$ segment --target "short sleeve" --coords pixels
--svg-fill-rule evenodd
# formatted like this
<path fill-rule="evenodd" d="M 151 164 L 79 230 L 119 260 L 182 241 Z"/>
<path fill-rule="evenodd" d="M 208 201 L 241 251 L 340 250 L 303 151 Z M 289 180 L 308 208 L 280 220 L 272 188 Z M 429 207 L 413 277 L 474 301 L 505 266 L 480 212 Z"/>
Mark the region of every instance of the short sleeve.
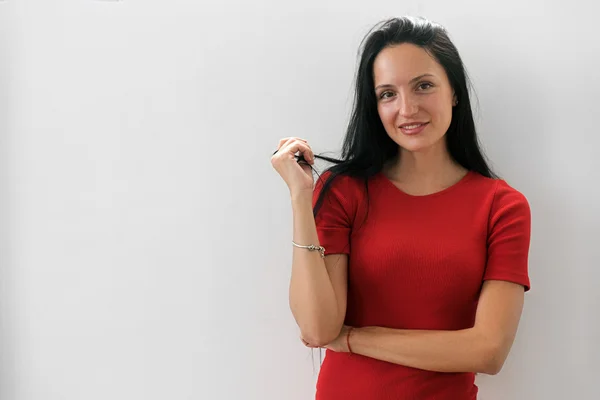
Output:
<path fill-rule="evenodd" d="M 351 194 L 352 190 L 350 177 L 339 175 L 333 180 L 325 194 L 322 203 L 315 219 L 316 227 L 320 245 L 325 248 L 325 255 L 334 254 L 350 254 L 350 238 L 354 217 L 354 208 Z M 324 173 L 316 182 L 313 194 L 313 207 L 315 206 L 324 184 L 330 173 Z"/>
<path fill-rule="evenodd" d="M 530 243 L 531 223 L 531 215 L 529 203 L 523 194 L 512 188 L 504 180 L 498 180 L 497 186 L 492 205 L 490 215 L 487 246 L 487 263 L 483 280 L 499 280 L 508 281 L 523 285 L 527 292 L 530 288 L 530 283 L 528 271 L 528 259 Z"/>

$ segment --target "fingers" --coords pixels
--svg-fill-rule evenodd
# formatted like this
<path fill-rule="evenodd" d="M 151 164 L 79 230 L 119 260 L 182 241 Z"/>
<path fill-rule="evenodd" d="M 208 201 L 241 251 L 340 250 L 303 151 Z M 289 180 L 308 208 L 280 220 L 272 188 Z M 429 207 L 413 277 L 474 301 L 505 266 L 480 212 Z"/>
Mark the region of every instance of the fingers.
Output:
<path fill-rule="evenodd" d="M 278 149 L 286 142 L 290 141 L 291 140 L 300 140 L 306 143 L 309 143 L 304 139 L 303 139 L 295 137 L 287 137 L 289 138 L 284 138 L 280 140 L 278 147 Z"/>
<path fill-rule="evenodd" d="M 287 152 L 293 156 L 299 153 L 309 162 L 314 161 L 314 154 L 312 150 L 308 144 L 302 141 L 296 140 L 286 143 L 280 150 L 280 152 Z"/>
<path fill-rule="evenodd" d="M 293 146 L 294 143 L 298 144 L 302 144 L 309 148 L 310 150 L 310 146 L 306 140 L 300 138 L 292 137 L 293 138 L 288 138 L 280 140 L 279 146 L 278 149 L 279 150 L 286 147 Z"/>
<path fill-rule="evenodd" d="M 280 140 L 277 149 L 276 153 L 277 152 L 282 149 L 282 148 L 288 144 L 288 142 L 295 140 L 302 140 L 307 143 L 305 140 L 298 138 L 292 137 L 288 137 L 290 138 L 284 138 Z"/>
<path fill-rule="evenodd" d="M 294 137 L 281 139 L 279 142 L 278 149 L 272 154 L 274 155 L 281 152 L 288 152 L 294 155 L 298 152 L 302 154 L 307 161 L 312 160 L 314 161 L 314 154 L 310 146 L 306 140 L 300 138 Z"/>

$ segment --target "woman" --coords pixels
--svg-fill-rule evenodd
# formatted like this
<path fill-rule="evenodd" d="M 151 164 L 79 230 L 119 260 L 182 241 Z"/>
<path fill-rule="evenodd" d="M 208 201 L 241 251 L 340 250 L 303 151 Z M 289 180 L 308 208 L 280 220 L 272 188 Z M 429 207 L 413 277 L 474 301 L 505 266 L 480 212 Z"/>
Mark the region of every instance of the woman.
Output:
<path fill-rule="evenodd" d="M 363 41 L 353 111 L 340 160 L 314 155 L 309 143 L 299 138 L 282 138 L 271 163 L 288 185 L 292 199 L 294 227 L 290 305 L 306 346 L 328 348 L 317 382 L 317 400 L 401 399 L 476 400 L 475 373 L 498 374 L 509 352 L 516 334 L 526 292 L 529 288 L 528 259 L 530 236 L 530 209 L 525 197 L 491 172 L 478 145 L 464 66 L 444 27 L 426 20 L 407 17 L 392 19 L 377 25 Z M 314 184 L 312 169 L 316 157 L 336 163 Z"/>

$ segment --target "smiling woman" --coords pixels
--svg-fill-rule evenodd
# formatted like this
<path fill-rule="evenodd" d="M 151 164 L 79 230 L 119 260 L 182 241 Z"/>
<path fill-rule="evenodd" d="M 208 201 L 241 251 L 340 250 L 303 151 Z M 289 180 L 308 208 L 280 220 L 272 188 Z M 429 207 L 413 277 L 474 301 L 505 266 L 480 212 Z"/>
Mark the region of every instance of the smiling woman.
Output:
<path fill-rule="evenodd" d="M 423 49 L 410 43 L 406 43 L 388 47 L 379 53 L 374 62 L 373 71 L 378 112 L 385 129 L 404 152 L 414 152 L 427 147 L 438 146 L 442 152 L 445 145 L 443 138 L 452 120 L 452 108 L 456 103 L 456 96 L 442 66 L 437 62 Z M 402 81 L 407 77 L 416 76 L 408 81 Z M 418 74 L 423 71 L 427 73 Z"/>
<path fill-rule="evenodd" d="M 443 27 L 427 20 L 407 17 L 388 20 L 376 26 L 364 40 L 357 77 L 354 107 L 344 143 L 341 160 L 315 155 L 305 139 L 283 138 L 271 162 L 290 187 L 294 216 L 293 262 L 289 304 L 299 326 L 305 347 L 328 349 L 317 382 L 317 400 L 334 400 L 406 398 L 425 400 L 476 400 L 475 373 L 495 374 L 500 371 L 515 338 L 525 294 L 529 290 L 528 257 L 530 238 L 530 210 L 527 198 L 491 172 L 479 147 L 469 99 L 468 79 L 459 55 Z M 336 163 L 313 184 L 312 166 L 316 157 Z"/>

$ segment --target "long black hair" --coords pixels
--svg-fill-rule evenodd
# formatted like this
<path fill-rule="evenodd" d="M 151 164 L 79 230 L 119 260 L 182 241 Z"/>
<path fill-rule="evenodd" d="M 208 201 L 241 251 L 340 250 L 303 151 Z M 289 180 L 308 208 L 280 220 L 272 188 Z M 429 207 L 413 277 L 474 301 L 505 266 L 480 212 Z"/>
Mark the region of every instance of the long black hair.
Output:
<path fill-rule="evenodd" d="M 382 170 L 386 163 L 398 155 L 399 147 L 387 134 L 378 114 L 373 75 L 373 66 L 375 58 L 384 48 L 405 43 L 413 44 L 422 48 L 443 67 L 458 101 L 457 105 L 452 108 L 452 119 L 445 136 L 447 148 L 452 159 L 468 170 L 474 171 L 486 177 L 497 178 L 496 174 L 489 167 L 478 141 L 469 95 L 471 83 L 457 49 L 450 39 L 446 30 L 443 26 L 421 17 L 411 17 L 407 16 L 381 21 L 370 30 L 362 41 L 359 50 L 359 63 L 355 78 L 355 93 L 352 112 L 343 144 L 341 159 L 318 155 L 314 157 L 336 164 L 324 171 L 330 175 L 322 182 L 322 188 L 313 210 L 315 219 L 326 194 L 336 176 L 342 175 L 363 178 L 368 195 L 368 179 Z"/>

